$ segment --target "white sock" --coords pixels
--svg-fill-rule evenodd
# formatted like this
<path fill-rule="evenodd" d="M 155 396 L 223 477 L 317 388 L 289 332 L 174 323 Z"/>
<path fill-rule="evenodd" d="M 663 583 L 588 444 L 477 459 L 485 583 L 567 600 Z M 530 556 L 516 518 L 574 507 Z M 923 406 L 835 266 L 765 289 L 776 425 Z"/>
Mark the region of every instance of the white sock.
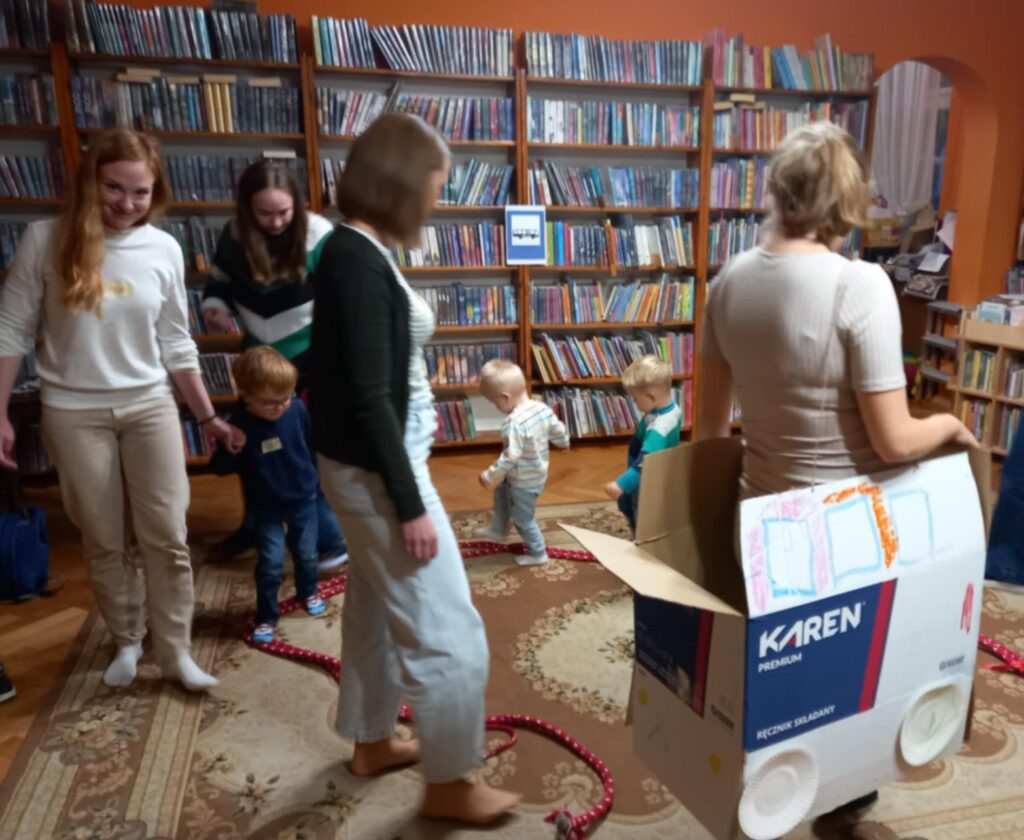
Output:
<path fill-rule="evenodd" d="M 169 670 L 183 685 L 187 689 L 191 691 L 203 691 L 218 685 L 218 681 L 215 677 L 202 671 L 189 654 L 182 651 L 171 665 Z"/>
<path fill-rule="evenodd" d="M 124 687 L 132 684 L 137 672 L 137 664 L 142 655 L 142 646 L 140 642 L 129 646 L 119 647 L 113 660 L 107 669 L 103 677 L 103 682 L 109 687 Z"/>

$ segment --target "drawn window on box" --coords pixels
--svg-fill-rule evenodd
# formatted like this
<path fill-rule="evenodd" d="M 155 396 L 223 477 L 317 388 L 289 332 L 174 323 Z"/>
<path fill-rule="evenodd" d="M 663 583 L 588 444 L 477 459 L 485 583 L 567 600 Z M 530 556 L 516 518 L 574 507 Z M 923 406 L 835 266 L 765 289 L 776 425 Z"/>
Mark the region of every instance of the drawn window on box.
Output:
<path fill-rule="evenodd" d="M 765 553 L 768 579 L 774 597 L 791 595 L 810 596 L 817 594 L 814 572 L 814 552 L 807 519 L 771 518 L 763 520 Z"/>
<path fill-rule="evenodd" d="M 898 543 L 898 562 L 902 565 L 914 565 L 933 556 L 935 541 L 935 531 L 928 491 L 918 488 L 895 493 L 889 496 L 889 505 Z"/>
<path fill-rule="evenodd" d="M 837 583 L 847 577 L 877 572 L 882 569 L 884 561 L 882 547 L 878 532 L 875 513 L 868 495 L 862 493 L 825 508 L 825 520 L 833 580 Z"/>

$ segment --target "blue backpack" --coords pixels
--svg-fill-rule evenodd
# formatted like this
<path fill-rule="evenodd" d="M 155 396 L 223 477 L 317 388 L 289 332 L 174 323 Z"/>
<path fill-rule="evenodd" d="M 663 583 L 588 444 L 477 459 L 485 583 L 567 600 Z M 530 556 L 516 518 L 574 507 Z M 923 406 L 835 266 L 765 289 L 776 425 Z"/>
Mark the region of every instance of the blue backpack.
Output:
<path fill-rule="evenodd" d="M 47 594 L 49 590 L 49 548 L 44 511 L 38 507 L 32 507 L 20 513 L 0 514 L 0 600 L 20 601 Z"/>

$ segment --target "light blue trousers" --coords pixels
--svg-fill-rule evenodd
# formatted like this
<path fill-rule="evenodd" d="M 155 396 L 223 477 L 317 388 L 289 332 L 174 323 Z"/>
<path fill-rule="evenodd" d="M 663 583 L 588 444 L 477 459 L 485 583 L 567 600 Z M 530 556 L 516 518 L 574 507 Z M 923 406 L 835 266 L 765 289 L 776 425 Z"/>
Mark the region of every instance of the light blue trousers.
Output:
<path fill-rule="evenodd" d="M 489 653 L 483 622 L 471 600 L 471 593 L 456 537 L 430 476 L 427 463 L 437 421 L 432 403 L 409 406 L 404 445 L 424 504 L 438 534 L 438 556 L 420 563 L 407 553 L 395 508 L 379 475 L 320 456 L 321 485 L 344 530 L 349 548 L 348 578 L 342 617 L 342 660 L 337 727 L 340 736 L 363 743 L 392 737 L 402 699 L 409 699 L 421 744 L 423 774 L 428 784 L 454 781 L 481 764 L 484 756 L 484 692 L 488 677 Z"/>
<path fill-rule="evenodd" d="M 494 503 L 492 530 L 499 533 L 508 534 L 510 523 L 515 526 L 530 555 L 537 557 L 546 554 L 546 544 L 541 530 L 536 520 L 536 504 L 543 487 L 515 487 L 506 479 L 495 488 L 493 495 Z"/>

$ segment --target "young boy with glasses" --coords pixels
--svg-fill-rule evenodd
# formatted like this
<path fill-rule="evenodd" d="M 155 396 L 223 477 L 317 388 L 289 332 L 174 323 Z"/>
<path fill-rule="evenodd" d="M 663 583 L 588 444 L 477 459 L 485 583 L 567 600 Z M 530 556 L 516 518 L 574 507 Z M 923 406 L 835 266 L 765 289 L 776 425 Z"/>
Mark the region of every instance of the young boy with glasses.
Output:
<path fill-rule="evenodd" d="M 279 617 L 278 603 L 287 546 L 292 555 L 297 593 L 311 617 L 324 613 L 326 607 L 317 590 L 318 555 L 317 550 L 318 523 L 317 500 L 319 480 L 307 411 L 301 401 L 293 398 L 297 377 L 296 368 L 277 351 L 266 345 L 245 350 L 233 363 L 232 374 L 245 409 L 232 415 L 231 422 L 245 434 L 245 444 L 236 455 L 219 446 L 210 463 L 215 474 L 239 473 L 248 511 L 255 516 L 258 556 L 255 572 L 257 592 L 256 625 L 252 640 L 262 644 L 272 642 Z"/>

